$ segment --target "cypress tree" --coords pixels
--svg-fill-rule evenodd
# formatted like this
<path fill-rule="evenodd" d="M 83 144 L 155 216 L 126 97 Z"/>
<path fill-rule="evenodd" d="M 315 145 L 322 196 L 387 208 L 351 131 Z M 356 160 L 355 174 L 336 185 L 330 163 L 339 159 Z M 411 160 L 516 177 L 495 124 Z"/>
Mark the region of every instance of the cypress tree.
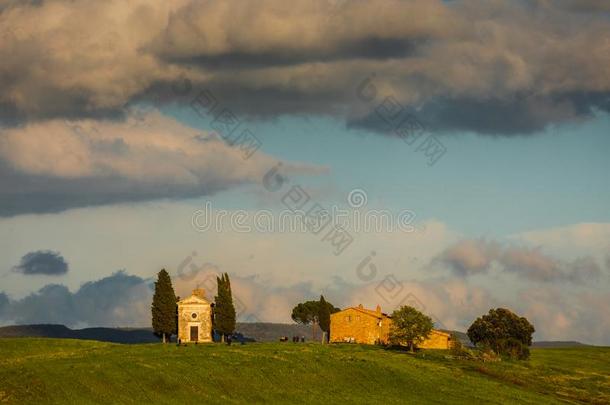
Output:
<path fill-rule="evenodd" d="M 228 328 L 231 334 L 235 331 L 236 325 L 236 312 L 232 296 L 232 290 L 230 281 L 228 273 L 225 273 L 225 280 L 226 286 L 228 293 L 228 303 L 227 318 L 227 322 Z"/>
<path fill-rule="evenodd" d="M 223 328 L 223 306 L 221 302 L 224 298 L 224 286 L 223 288 L 224 277 L 217 277 L 217 294 L 214 299 L 214 305 L 213 326 L 215 331 L 221 334 L 221 341 L 224 341 L 224 335 L 221 331 Z"/>
<path fill-rule="evenodd" d="M 152 324 L 155 335 L 162 336 L 163 343 L 166 343 L 166 337 L 171 336 L 177 329 L 177 321 L 176 316 L 177 306 L 175 293 L 173 289 L 170 276 L 164 268 L 158 274 L 158 278 L 155 284 L 155 290 L 151 307 L 152 317 Z"/>
<path fill-rule="evenodd" d="M 320 297 L 318 312 L 318 321 L 320 329 L 325 332 L 325 336 L 323 338 L 323 343 L 325 343 L 329 337 L 330 325 L 330 305 L 326 301 L 322 294 Z"/>
<path fill-rule="evenodd" d="M 221 335 L 223 342 L 225 336 L 234 333 L 236 322 L 236 317 L 235 308 L 233 302 L 229 276 L 226 272 L 220 276 L 222 277 L 217 277 L 217 295 L 215 298 L 215 328 Z"/>

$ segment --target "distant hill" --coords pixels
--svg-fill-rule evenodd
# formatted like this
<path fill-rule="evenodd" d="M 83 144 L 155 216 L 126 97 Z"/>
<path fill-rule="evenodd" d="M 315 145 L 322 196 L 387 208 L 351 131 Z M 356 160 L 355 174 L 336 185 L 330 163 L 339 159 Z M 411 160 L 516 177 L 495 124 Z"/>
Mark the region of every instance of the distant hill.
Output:
<path fill-rule="evenodd" d="M 536 348 L 564 348 L 583 347 L 592 346 L 580 342 L 574 341 L 534 341 L 531 347 Z M 450 333 L 456 335 L 463 345 L 471 347 L 473 346 L 472 342 L 469 340 L 468 335 L 464 332 L 448 330 L 442 330 L 445 332 Z"/>
<path fill-rule="evenodd" d="M 19 325 L 0 327 L 0 338 L 17 337 L 36 337 L 59 338 L 65 338 L 91 340 L 118 343 L 150 343 L 157 342 L 160 340 L 152 333 L 152 329 L 142 328 L 136 328 L 132 329 L 128 328 L 111 328 L 99 327 L 79 329 L 71 329 L 63 325 L 45 324 L 37 325 Z"/>
<path fill-rule="evenodd" d="M 236 330 L 241 333 L 256 340 L 258 342 L 275 342 L 279 341 L 280 337 L 288 337 L 290 341 L 293 336 L 305 337 L 306 342 L 312 340 L 312 327 L 308 325 L 296 324 L 270 323 L 260 322 L 262 323 L 237 323 Z M 315 330 L 316 339 L 318 342 L 321 338 L 322 332 L 316 325 Z"/>
<path fill-rule="evenodd" d="M 0 327 L 0 338 L 26 337 L 68 338 L 75 339 L 94 340 L 106 342 L 131 344 L 140 343 L 155 343 L 160 340 L 152 333 L 152 328 L 116 328 L 98 327 L 79 329 L 71 329 L 63 325 L 51 324 L 39 324 L 37 325 L 19 325 Z M 307 325 L 275 323 L 264 323 L 237 323 L 236 332 L 242 334 L 247 340 L 253 340 L 259 342 L 277 342 L 282 337 L 288 337 L 290 341 L 293 336 L 305 337 L 306 341 L 312 341 L 312 327 Z M 557 348 L 584 347 L 589 345 L 574 341 L 541 341 L 533 343 L 532 348 Z M 444 330 L 449 333 L 455 334 L 462 343 L 467 346 L 472 346 L 466 333 L 458 331 Z M 316 325 L 315 332 L 317 342 L 321 339 L 321 330 Z"/>
<path fill-rule="evenodd" d="M 537 348 L 561 348 L 582 347 L 592 346 L 575 341 L 537 341 L 532 343 L 532 347 Z"/>
<path fill-rule="evenodd" d="M 19 325 L 0 327 L 0 338 L 19 337 L 37 337 L 83 339 L 117 343 L 152 343 L 160 341 L 152 332 L 152 328 L 113 328 L 99 327 L 79 329 L 71 329 L 63 325 L 51 324 L 40 324 L 36 325 Z M 259 342 L 277 342 L 283 335 L 290 339 L 294 336 L 305 336 L 306 341 L 310 341 L 312 334 L 311 326 L 295 324 L 265 323 L 237 323 L 236 332 L 240 333 L 248 339 L 252 339 Z M 316 339 L 320 340 L 321 334 L 320 329 L 316 326 Z"/>

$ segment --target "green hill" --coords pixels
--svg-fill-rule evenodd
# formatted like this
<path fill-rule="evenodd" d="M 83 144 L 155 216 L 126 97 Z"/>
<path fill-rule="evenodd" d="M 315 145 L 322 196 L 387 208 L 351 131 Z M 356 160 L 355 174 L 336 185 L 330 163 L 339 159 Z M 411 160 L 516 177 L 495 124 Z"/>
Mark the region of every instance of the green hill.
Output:
<path fill-rule="evenodd" d="M 16 338 L 0 340 L 0 403 L 264 403 L 499 403 L 556 403 L 560 400 L 578 403 L 610 403 L 610 348 L 533 349 L 531 361 L 487 363 L 449 359 L 444 352 L 428 351 L 412 355 L 370 346 L 279 343 L 263 343 L 227 346 L 218 344 L 183 346 L 154 344 L 124 345 L 98 342 L 63 339 Z"/>

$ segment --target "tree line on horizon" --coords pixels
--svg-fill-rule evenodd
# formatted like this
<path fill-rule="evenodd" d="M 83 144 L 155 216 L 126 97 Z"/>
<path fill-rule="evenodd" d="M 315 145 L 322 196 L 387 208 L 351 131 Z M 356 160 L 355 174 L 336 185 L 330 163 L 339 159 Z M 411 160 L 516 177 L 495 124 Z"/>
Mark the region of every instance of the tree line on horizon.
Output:
<path fill-rule="evenodd" d="M 484 351 L 492 351 L 496 354 L 516 359 L 529 359 L 529 347 L 532 343 L 532 335 L 535 330 L 533 325 L 524 317 L 520 317 L 508 309 L 502 308 L 490 309 L 488 313 L 476 319 L 468 329 L 467 334 L 473 344 Z M 418 345 L 428 338 L 433 329 L 434 325 L 433 319 L 412 306 L 401 306 L 391 313 L 392 323 L 389 336 L 390 344 L 398 346 L 407 346 L 412 353 Z M 320 296 L 320 300 L 300 303 L 293 308 L 291 318 L 298 323 L 312 325 L 312 339 L 315 340 L 315 327 L 317 324 L 325 334 L 322 342 L 328 342 L 330 330 L 330 315 L 341 310 Z M 457 355 L 462 355 L 466 352 L 457 338 L 453 333 L 454 351 Z"/>
<path fill-rule="evenodd" d="M 529 347 L 532 343 L 532 335 L 535 331 L 534 327 L 525 317 L 521 317 L 506 308 L 496 308 L 476 319 L 468 329 L 467 334 L 470 340 L 476 347 L 515 359 L 529 359 Z M 389 339 L 392 345 L 407 346 L 411 352 L 422 342 L 429 337 L 434 325 L 432 318 L 411 306 L 402 306 L 393 311 Z M 168 337 L 177 333 L 177 298 L 173 289 L 170 275 L 163 269 L 158 273 L 152 305 L 152 322 L 154 332 L 166 343 Z M 323 332 L 322 343 L 328 342 L 330 333 L 330 314 L 341 311 L 321 295 L 319 300 L 311 300 L 297 304 L 292 310 L 291 319 L 297 323 L 312 326 L 312 340 L 316 340 L 315 331 L 316 324 Z M 213 307 L 212 328 L 221 335 L 221 340 L 235 332 L 236 322 L 236 315 L 229 276 L 226 272 L 217 278 L 217 293 Z M 454 347 L 457 353 L 463 349 L 458 339 L 454 336 Z"/>

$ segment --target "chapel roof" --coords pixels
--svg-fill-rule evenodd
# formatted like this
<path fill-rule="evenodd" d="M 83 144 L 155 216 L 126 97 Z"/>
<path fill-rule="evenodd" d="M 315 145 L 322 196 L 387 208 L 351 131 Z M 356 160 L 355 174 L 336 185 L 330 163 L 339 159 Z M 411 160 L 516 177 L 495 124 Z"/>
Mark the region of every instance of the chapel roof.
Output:
<path fill-rule="evenodd" d="M 203 289 L 195 289 L 191 295 L 190 296 L 180 300 L 178 303 L 181 304 L 209 304 L 209 302 L 205 297 L 205 293 Z"/>

